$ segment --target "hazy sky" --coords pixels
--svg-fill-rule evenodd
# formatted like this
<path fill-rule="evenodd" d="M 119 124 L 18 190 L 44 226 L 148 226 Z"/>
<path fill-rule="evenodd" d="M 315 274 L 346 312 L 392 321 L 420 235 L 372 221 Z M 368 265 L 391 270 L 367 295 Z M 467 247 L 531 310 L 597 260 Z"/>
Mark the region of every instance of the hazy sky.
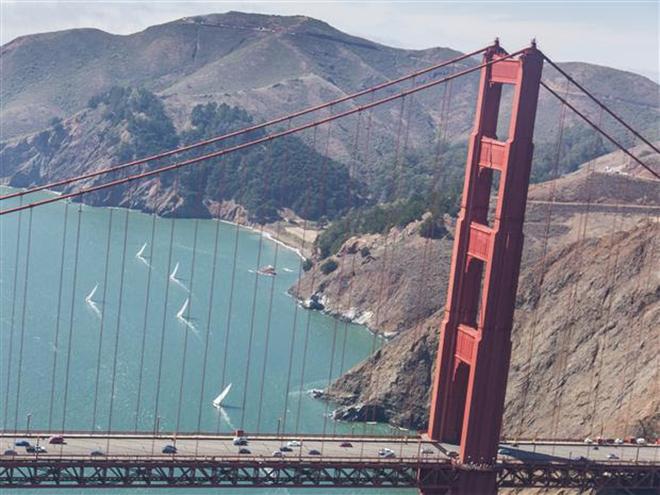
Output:
<path fill-rule="evenodd" d="M 421 1 L 413 2 L 354 1 L 350 2 L 308 1 L 213 2 L 181 1 L 14 1 L 0 0 L 0 39 L 3 44 L 20 35 L 79 27 L 95 27 L 112 33 L 125 34 L 139 31 L 149 26 L 192 15 L 233 10 L 287 15 L 302 14 L 321 19 L 346 32 L 390 45 L 407 48 L 427 48 L 435 46 L 447 46 L 464 51 L 480 47 L 499 35 L 504 46 L 512 50 L 528 43 L 535 36 L 541 48 L 554 59 L 563 61 L 580 60 L 634 71 L 659 80 L 659 10 L 658 1 L 488 1 Z"/>

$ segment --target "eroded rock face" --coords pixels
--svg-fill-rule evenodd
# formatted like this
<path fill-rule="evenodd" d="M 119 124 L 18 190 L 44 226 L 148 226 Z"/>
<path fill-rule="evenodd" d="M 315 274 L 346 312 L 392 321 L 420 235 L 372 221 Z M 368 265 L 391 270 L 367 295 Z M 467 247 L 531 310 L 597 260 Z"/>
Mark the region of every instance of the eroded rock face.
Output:
<path fill-rule="evenodd" d="M 302 277 L 291 289 L 292 294 L 302 301 L 309 301 L 313 298 L 322 303 L 326 312 L 365 325 L 374 331 L 392 337 L 422 322 L 440 309 L 444 302 L 451 254 L 452 239 L 448 238 L 435 240 L 422 238 L 418 233 L 420 222 L 413 222 L 403 229 L 392 229 L 387 238 L 374 234 L 349 239 L 332 259 L 338 264 L 337 268 L 329 274 L 323 274 L 319 267 L 323 262 L 319 263 Z"/>
<path fill-rule="evenodd" d="M 383 422 L 389 420 L 382 406 L 375 404 L 365 404 L 362 403 L 353 405 L 343 406 L 336 409 L 332 412 L 332 418 L 337 421 L 346 421 L 361 422 L 372 421 Z"/>
<path fill-rule="evenodd" d="M 660 323 L 660 252 L 657 248 L 658 224 L 642 221 L 636 228 L 559 247 L 524 270 L 520 279 L 513 337 L 513 348 L 503 430 L 505 436 L 573 437 L 602 434 L 615 437 L 631 434 L 654 438 L 660 431 L 657 354 Z M 372 356 L 342 376 L 328 389 L 326 397 L 344 406 L 359 404 L 378 404 L 382 406 L 386 420 L 410 428 L 425 429 L 427 420 L 431 375 L 442 311 L 432 316 L 395 338 Z M 539 288 L 541 270 L 546 273 Z"/>

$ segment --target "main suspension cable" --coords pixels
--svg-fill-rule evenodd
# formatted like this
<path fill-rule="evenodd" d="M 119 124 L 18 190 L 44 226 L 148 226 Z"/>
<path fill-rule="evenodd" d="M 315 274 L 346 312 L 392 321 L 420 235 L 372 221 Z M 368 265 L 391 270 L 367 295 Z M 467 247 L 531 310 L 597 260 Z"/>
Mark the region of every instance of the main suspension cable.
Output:
<path fill-rule="evenodd" d="M 118 185 L 153 176 L 210 159 L 232 153 L 317 126 L 387 103 L 466 75 L 492 65 L 514 57 L 526 51 L 520 50 L 513 53 L 452 74 L 444 78 L 436 79 L 407 90 L 380 99 L 373 102 L 357 106 L 339 113 L 333 114 L 321 119 L 303 124 L 291 129 L 275 133 L 244 143 L 186 160 L 105 183 L 85 188 L 69 193 L 33 202 L 20 207 L 16 207 L 0 210 L 0 216 L 11 213 L 79 196 L 88 193 L 112 187 Z"/>
<path fill-rule="evenodd" d="M 592 127 L 606 138 L 628 156 L 653 175 L 655 178 L 660 179 L 660 173 L 656 172 L 648 165 L 639 159 L 615 139 L 608 133 L 596 124 L 583 113 L 579 111 L 576 107 L 568 102 L 566 98 L 564 98 L 548 86 L 545 82 L 541 81 L 539 84 L 579 116 Z"/>
<path fill-rule="evenodd" d="M 150 162 L 219 142 L 251 132 L 257 131 L 273 125 L 277 124 L 352 100 L 371 92 L 383 89 L 398 84 L 411 78 L 420 76 L 473 57 L 492 47 L 488 46 L 474 51 L 402 76 L 336 99 L 331 101 L 307 108 L 258 124 L 185 146 L 118 165 L 102 169 L 72 178 L 64 179 L 28 189 L 0 196 L 0 201 L 29 194 L 43 190 L 49 189 L 92 178 Z"/>
<path fill-rule="evenodd" d="M 572 83 L 577 87 L 588 97 L 602 109 L 630 131 L 635 136 L 651 148 L 657 153 L 660 153 L 660 149 L 653 144 L 632 127 L 597 98 L 590 92 L 580 84 L 569 74 L 547 56 L 543 53 L 541 53 L 543 58 L 554 68 L 563 75 Z"/>

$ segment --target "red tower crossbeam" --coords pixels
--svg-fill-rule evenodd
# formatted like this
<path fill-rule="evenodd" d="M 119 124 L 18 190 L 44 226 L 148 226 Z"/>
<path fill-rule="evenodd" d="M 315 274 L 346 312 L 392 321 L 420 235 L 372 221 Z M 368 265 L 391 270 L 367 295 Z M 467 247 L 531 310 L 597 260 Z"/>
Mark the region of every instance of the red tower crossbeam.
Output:
<path fill-rule="evenodd" d="M 504 52 L 496 46 L 485 53 L 484 62 L 496 61 L 482 67 L 474 128 L 469 141 L 467 165 L 460 213 L 457 222 L 445 316 L 439 341 L 438 360 L 435 370 L 428 434 L 433 440 L 459 443 L 461 463 L 492 463 L 496 457 L 501 427 L 511 348 L 510 338 L 523 242 L 523 225 L 533 150 L 532 138 L 543 62 L 542 55 L 533 44 L 516 59 L 504 59 Z M 492 473 L 476 471 L 462 479 L 458 490 L 451 493 L 496 493 L 496 481 Z M 499 140 L 496 134 L 503 85 L 513 86 L 511 118 L 506 141 Z M 496 188 L 496 198 L 491 198 L 491 190 Z"/>

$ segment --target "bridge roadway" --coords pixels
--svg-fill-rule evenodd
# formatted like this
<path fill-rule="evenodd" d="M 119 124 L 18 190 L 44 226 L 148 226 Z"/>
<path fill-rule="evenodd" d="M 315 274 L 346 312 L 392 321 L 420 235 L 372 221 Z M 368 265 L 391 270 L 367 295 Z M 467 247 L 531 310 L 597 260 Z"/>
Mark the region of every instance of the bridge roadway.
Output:
<path fill-rule="evenodd" d="M 388 487 L 426 487 L 433 490 L 450 488 L 465 470 L 495 470 L 501 487 L 565 487 L 588 488 L 610 486 L 660 490 L 660 446 L 612 445 L 594 446 L 576 442 L 534 442 L 502 443 L 497 461 L 490 465 L 478 463 L 458 464 L 450 457 L 456 446 L 435 443 L 416 435 L 405 437 L 327 437 L 308 435 L 279 436 L 271 435 L 248 436 L 250 454 L 239 454 L 231 436 L 224 435 L 162 434 L 156 437 L 149 434 L 116 433 L 111 435 L 92 433 L 65 433 L 65 445 L 49 445 L 47 433 L 0 433 L 0 453 L 13 448 L 17 455 L 0 455 L 0 487 L 48 486 L 52 487 L 95 486 L 116 487 L 136 486 L 259 486 Z M 48 451 L 37 454 L 27 453 L 24 447 L 14 447 L 17 440 L 27 440 L 33 445 L 38 443 Z M 273 453 L 291 440 L 299 440 L 303 445 L 274 458 Z M 383 448 L 391 449 L 396 455 L 392 458 L 382 458 L 377 452 Z M 161 453 L 164 445 L 176 445 L 176 455 Z M 101 450 L 105 456 L 90 456 L 94 450 Z M 309 455 L 311 449 L 318 450 L 322 455 Z M 353 447 L 340 447 L 347 440 Z"/>

